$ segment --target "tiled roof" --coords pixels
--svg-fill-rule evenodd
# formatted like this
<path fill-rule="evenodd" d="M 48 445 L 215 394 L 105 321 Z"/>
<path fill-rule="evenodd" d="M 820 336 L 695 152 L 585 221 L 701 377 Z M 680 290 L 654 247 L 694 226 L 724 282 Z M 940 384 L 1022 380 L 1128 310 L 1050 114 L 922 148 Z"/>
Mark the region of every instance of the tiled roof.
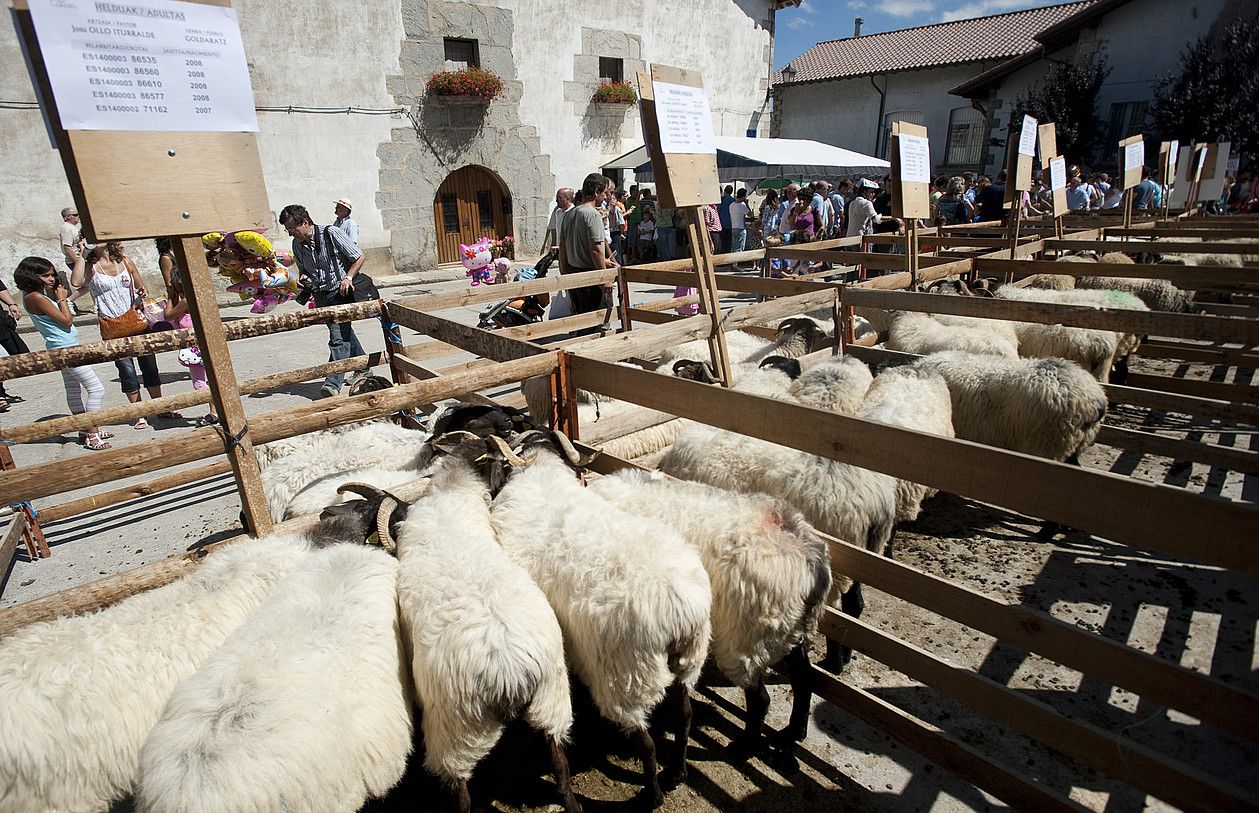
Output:
<path fill-rule="evenodd" d="M 818 43 L 789 64 L 796 70 L 794 83 L 815 81 L 988 60 L 1008 59 L 1037 48 L 1036 34 L 1061 22 L 1090 5 L 1095 0 L 1083 0 L 1064 4 Z M 775 81 L 783 81 L 781 71 Z"/>

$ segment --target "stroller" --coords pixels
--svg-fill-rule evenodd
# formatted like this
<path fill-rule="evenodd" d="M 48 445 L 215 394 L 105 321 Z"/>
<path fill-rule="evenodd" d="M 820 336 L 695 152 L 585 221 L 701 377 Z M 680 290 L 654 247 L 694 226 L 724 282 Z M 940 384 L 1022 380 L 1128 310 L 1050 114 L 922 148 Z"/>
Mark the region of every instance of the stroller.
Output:
<path fill-rule="evenodd" d="M 549 301 L 549 294 L 538 294 L 515 299 L 504 300 L 490 307 L 479 316 L 478 328 L 488 330 L 526 325 L 542 321 Z M 558 249 L 553 249 L 538 261 L 532 269 L 522 270 L 518 276 L 518 282 L 544 278 L 547 274 L 551 265 L 558 258 Z"/>

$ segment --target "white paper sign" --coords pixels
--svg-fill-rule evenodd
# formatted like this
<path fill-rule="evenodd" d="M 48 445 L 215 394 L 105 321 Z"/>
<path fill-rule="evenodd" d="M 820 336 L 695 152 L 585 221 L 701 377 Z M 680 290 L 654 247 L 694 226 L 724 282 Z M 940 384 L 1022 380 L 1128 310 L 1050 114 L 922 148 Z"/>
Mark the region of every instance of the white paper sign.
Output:
<path fill-rule="evenodd" d="M 28 0 L 63 128 L 74 130 L 187 131 L 253 132 L 258 129 L 247 65 L 234 8 L 175 0 Z"/>
<path fill-rule="evenodd" d="M 704 154 L 716 154 L 715 138 L 708 98 L 705 90 L 701 88 L 656 81 L 653 86 L 657 119 L 660 133 L 661 149 L 663 153 Z"/>
<path fill-rule="evenodd" d="M 1197 163 L 1197 169 L 1199 174 L 1204 167 L 1207 155 L 1207 146 L 1203 146 L 1199 149 L 1199 153 Z"/>
<path fill-rule="evenodd" d="M 1124 170 L 1127 171 L 1141 168 L 1144 164 L 1144 140 L 1134 143 L 1125 145 L 1124 152 Z"/>
<path fill-rule="evenodd" d="M 1169 145 L 1169 157 L 1168 161 L 1169 165 L 1173 170 L 1177 166 L 1179 155 L 1179 144 L 1178 140 L 1172 140 Z"/>
<path fill-rule="evenodd" d="M 1023 155 L 1030 156 L 1034 156 L 1038 122 L 1036 118 L 1026 115 L 1024 117 L 1019 139 L 1018 152 Z"/>
<path fill-rule="evenodd" d="M 1065 158 L 1056 158 L 1050 160 L 1049 164 L 1050 168 L 1050 186 L 1051 190 L 1065 189 L 1067 185 L 1066 168 Z"/>
<path fill-rule="evenodd" d="M 900 181 L 905 182 L 911 182 L 927 184 L 931 182 L 930 171 L 929 141 L 927 137 L 902 133 L 898 136 Z"/>

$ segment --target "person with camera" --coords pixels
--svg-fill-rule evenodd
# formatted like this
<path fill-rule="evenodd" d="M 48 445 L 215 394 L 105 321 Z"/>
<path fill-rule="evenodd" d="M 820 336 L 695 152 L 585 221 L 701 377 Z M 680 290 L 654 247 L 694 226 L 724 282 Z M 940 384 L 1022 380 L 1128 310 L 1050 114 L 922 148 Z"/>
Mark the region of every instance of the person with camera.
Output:
<path fill-rule="evenodd" d="M 77 346 L 78 336 L 69 299 L 71 290 L 60 279 L 52 263 L 41 257 L 28 256 L 19 263 L 14 273 L 15 284 L 23 293 L 23 304 L 49 350 Z M 68 406 L 72 414 L 98 411 L 101 407 L 104 389 L 103 384 L 90 366 L 62 368 L 61 372 Z M 97 425 L 79 433 L 79 440 L 87 449 L 96 451 L 110 448 L 111 444 L 105 441 L 114 434 L 101 431 Z M 83 256 L 76 256 L 74 270 L 75 276 L 82 276 L 84 261 Z"/>
<path fill-rule="evenodd" d="M 293 239 L 293 258 L 298 267 L 303 288 L 310 291 L 318 308 L 378 299 L 379 295 L 371 278 L 361 272 L 365 259 L 363 252 L 336 226 L 315 226 L 305 206 L 289 204 L 279 213 L 279 223 Z M 338 361 L 365 354 L 350 322 L 338 323 L 329 322 L 329 361 Z M 339 393 L 345 380 L 343 372 L 327 376 L 320 390 L 322 397 L 332 397 Z"/>

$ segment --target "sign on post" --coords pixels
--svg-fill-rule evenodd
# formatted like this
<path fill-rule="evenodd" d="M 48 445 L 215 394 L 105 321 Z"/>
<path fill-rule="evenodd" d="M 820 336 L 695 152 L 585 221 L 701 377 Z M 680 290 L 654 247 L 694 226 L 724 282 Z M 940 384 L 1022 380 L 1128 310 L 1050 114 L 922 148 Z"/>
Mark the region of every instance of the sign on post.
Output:
<path fill-rule="evenodd" d="M 930 217 L 930 153 L 928 133 L 926 127 L 906 122 L 894 122 L 892 132 L 892 148 L 889 152 L 890 171 L 895 187 L 892 203 L 894 216 L 909 219 Z"/>
<path fill-rule="evenodd" d="M 650 76 L 638 73 L 644 142 L 648 147 L 660 205 L 667 208 L 682 208 L 716 202 L 720 195 L 720 183 L 717 169 L 715 140 L 707 94 L 700 74 L 695 71 L 652 64 Z"/>
<path fill-rule="evenodd" d="M 240 228 L 259 228 L 271 225 L 270 207 L 263 187 L 252 93 L 234 10 L 224 3 L 205 0 L 129 0 L 125 3 L 100 3 L 89 0 L 14 0 L 20 34 L 27 44 L 36 92 L 67 167 L 68 180 L 87 237 L 97 242 L 216 231 L 228 224 Z"/>
<path fill-rule="evenodd" d="M 1039 151 L 1041 160 L 1042 172 L 1048 169 L 1050 159 L 1058 154 L 1056 142 L 1056 124 L 1051 122 L 1038 125 L 1037 130 Z"/>
<path fill-rule="evenodd" d="M 1056 156 L 1048 160 L 1049 184 L 1053 209 L 1053 217 L 1058 218 L 1063 216 L 1068 212 L 1066 193 L 1068 181 L 1067 176 L 1067 170 L 1065 158 Z"/>
<path fill-rule="evenodd" d="M 1143 136 L 1136 135 L 1119 142 L 1119 173 L 1122 178 L 1122 188 L 1128 190 L 1140 184 L 1142 180 L 1142 170 L 1145 162 Z"/>

